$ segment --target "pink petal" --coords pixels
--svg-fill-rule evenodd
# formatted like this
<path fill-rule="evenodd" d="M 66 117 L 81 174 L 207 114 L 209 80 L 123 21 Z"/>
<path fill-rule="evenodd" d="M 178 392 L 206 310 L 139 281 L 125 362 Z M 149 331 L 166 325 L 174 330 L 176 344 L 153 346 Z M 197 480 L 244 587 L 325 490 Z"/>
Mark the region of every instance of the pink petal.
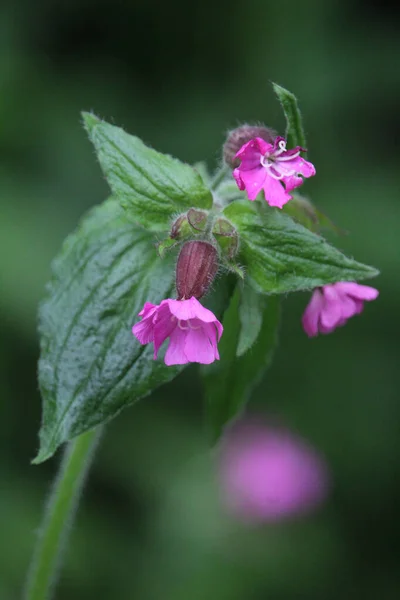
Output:
<path fill-rule="evenodd" d="M 165 355 L 164 362 L 168 366 L 179 364 L 185 364 L 189 362 L 184 350 L 185 348 L 185 341 L 189 330 L 184 330 L 179 327 L 176 327 L 170 336 L 169 344 Z"/>
<path fill-rule="evenodd" d="M 267 170 L 264 170 L 266 176 L 264 185 L 264 189 L 265 199 L 270 206 L 274 206 L 280 208 L 281 208 L 293 197 L 289 194 L 288 194 L 280 182 L 272 177 L 268 175 Z"/>
<path fill-rule="evenodd" d="M 203 328 L 209 339 L 214 351 L 214 358 L 217 360 L 221 359 L 218 351 L 217 340 L 218 335 L 218 342 L 221 336 L 223 328 L 219 321 L 214 322 L 216 323 L 204 324 Z"/>
<path fill-rule="evenodd" d="M 148 302 L 145 302 L 143 309 L 138 313 L 138 316 L 143 317 L 147 317 L 151 311 L 153 314 L 158 307 L 158 306 Z"/>
<path fill-rule="evenodd" d="M 286 191 L 289 192 L 302 185 L 303 184 L 303 180 L 300 176 L 294 175 L 286 177 L 283 178 L 283 180 Z"/>
<path fill-rule="evenodd" d="M 265 184 L 267 177 L 267 172 L 265 168 L 259 163 L 257 167 L 250 170 L 243 170 L 242 167 L 239 167 L 241 180 L 245 188 L 239 188 L 242 189 L 246 189 L 247 195 L 250 200 L 255 200 L 258 195 Z"/>
<path fill-rule="evenodd" d="M 178 321 L 172 315 L 168 304 L 168 300 L 163 300 L 158 308 L 154 328 L 154 359 L 156 359 L 159 349 L 163 343 L 172 333 L 178 325 Z"/>
<path fill-rule="evenodd" d="M 215 315 L 209 310 L 202 306 L 200 302 L 195 298 L 193 297 L 187 300 L 173 300 L 169 299 L 162 302 L 167 302 L 171 314 L 180 320 L 199 319 L 204 322 L 208 323 L 217 321 Z"/>
<path fill-rule="evenodd" d="M 341 282 L 334 284 L 336 289 L 340 292 L 348 295 L 356 299 L 360 300 L 371 301 L 376 299 L 379 295 L 379 291 L 372 287 L 363 285 L 353 282 Z"/>
<path fill-rule="evenodd" d="M 245 185 L 241 177 L 240 172 L 240 168 L 235 168 L 233 172 L 233 175 L 238 186 L 238 187 L 241 191 L 245 190 Z"/>
<path fill-rule="evenodd" d="M 354 299 L 353 298 L 356 307 L 355 310 L 355 314 L 360 314 L 363 310 L 364 306 L 364 302 L 362 300 Z"/>
<path fill-rule="evenodd" d="M 159 306 L 146 302 L 142 310 L 137 315 L 142 317 L 142 320 L 134 325 L 132 328 L 132 332 L 141 344 L 146 344 L 153 341 L 154 333 L 154 316 Z"/>
<path fill-rule="evenodd" d="M 321 333 L 329 332 L 333 330 L 343 318 L 342 311 L 342 302 L 339 295 L 330 284 L 323 287 L 324 304 L 321 311 L 320 320 Z"/>
<path fill-rule="evenodd" d="M 262 138 L 257 137 L 244 144 L 236 154 L 235 157 L 240 159 L 242 161 L 240 168 L 247 170 L 252 169 L 257 166 L 260 162 L 260 158 L 264 155 L 273 151 L 274 146 L 263 140 Z"/>
<path fill-rule="evenodd" d="M 135 324 L 132 328 L 132 332 L 141 344 L 146 344 L 153 341 L 154 337 L 154 326 L 151 318 L 149 318 Z"/>
<path fill-rule="evenodd" d="M 294 169 L 297 173 L 302 175 L 307 178 L 315 175 L 316 171 L 314 165 L 300 156 L 298 157 L 286 162 L 290 169 Z M 280 168 L 282 163 L 279 163 Z"/>
<path fill-rule="evenodd" d="M 207 330 L 202 327 L 198 329 L 189 328 L 186 333 L 187 333 L 185 343 L 185 354 L 189 362 L 195 362 L 203 364 L 209 364 L 215 361 L 215 350 L 209 339 Z"/>
<path fill-rule="evenodd" d="M 321 311 L 323 304 L 323 297 L 322 293 L 319 289 L 315 289 L 313 293 L 310 301 L 306 308 L 302 318 L 302 322 L 303 328 L 306 333 L 309 337 L 313 337 L 318 335 L 318 324 Z"/>
<path fill-rule="evenodd" d="M 357 313 L 357 305 L 355 300 L 349 296 L 341 294 L 340 295 L 341 301 L 341 305 L 342 319 L 346 320 L 353 316 Z"/>

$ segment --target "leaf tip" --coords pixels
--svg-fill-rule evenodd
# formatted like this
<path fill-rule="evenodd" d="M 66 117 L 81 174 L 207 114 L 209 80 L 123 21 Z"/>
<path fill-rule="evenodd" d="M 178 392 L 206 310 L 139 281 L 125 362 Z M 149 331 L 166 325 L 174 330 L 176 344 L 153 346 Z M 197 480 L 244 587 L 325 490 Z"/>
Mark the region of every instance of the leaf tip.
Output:
<path fill-rule="evenodd" d="M 278 97 L 279 98 L 283 96 L 288 96 L 293 97 L 293 95 L 290 91 L 285 88 L 274 82 L 272 82 L 272 86 L 275 93 Z"/>
<path fill-rule="evenodd" d="M 32 465 L 38 465 L 44 462 L 53 456 L 54 452 L 55 451 L 50 451 L 46 449 L 40 449 L 37 455 L 31 462 Z"/>
<path fill-rule="evenodd" d="M 94 114 L 95 113 L 82 111 L 81 116 L 82 114 L 83 123 L 86 130 L 87 130 L 89 134 L 96 125 L 97 125 L 102 121 Z"/>

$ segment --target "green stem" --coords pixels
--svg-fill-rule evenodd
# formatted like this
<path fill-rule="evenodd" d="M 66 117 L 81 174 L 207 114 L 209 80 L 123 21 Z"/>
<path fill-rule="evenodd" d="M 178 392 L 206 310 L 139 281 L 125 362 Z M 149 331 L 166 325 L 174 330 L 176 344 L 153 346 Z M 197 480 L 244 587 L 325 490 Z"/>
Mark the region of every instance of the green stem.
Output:
<path fill-rule="evenodd" d="M 68 444 L 45 510 L 44 518 L 30 568 L 25 595 L 25 600 L 48 600 L 54 587 L 60 569 L 63 553 L 85 479 L 94 456 L 94 452 L 100 438 L 101 428 L 83 434 Z"/>
<path fill-rule="evenodd" d="M 223 165 L 216 173 L 213 178 L 211 182 L 211 188 L 212 190 L 216 190 L 222 182 L 231 171 L 231 168 L 227 165 Z"/>

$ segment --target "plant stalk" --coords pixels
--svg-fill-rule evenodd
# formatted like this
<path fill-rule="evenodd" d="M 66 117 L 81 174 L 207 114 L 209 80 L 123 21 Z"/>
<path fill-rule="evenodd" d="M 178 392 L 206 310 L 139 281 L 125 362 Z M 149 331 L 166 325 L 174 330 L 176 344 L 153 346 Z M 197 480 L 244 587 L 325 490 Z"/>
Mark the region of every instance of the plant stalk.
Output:
<path fill-rule="evenodd" d="M 45 509 L 43 521 L 39 534 L 28 575 L 24 600 L 50 600 L 57 580 L 62 562 L 63 554 L 85 480 L 94 457 L 95 451 L 103 428 L 99 427 L 96 430 L 84 433 L 68 444 Z"/>
<path fill-rule="evenodd" d="M 223 165 L 216 173 L 213 178 L 211 182 L 210 187 L 214 192 L 228 175 L 230 173 L 231 169 L 228 165 Z"/>

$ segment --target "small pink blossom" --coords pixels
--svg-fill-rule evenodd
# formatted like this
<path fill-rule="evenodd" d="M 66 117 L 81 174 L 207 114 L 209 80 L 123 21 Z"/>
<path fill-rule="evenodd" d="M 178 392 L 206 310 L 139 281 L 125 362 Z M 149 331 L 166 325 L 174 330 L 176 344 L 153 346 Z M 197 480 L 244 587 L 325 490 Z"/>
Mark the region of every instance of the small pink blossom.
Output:
<path fill-rule="evenodd" d="M 264 189 L 265 199 L 270 206 L 282 207 L 293 197 L 288 193 L 299 186 L 304 182 L 300 175 L 307 178 L 315 175 L 315 169 L 312 163 L 308 162 L 300 156 L 300 152 L 306 151 L 299 146 L 290 150 L 286 150 L 286 140 L 281 137 L 277 137 L 272 145 L 259 137 L 256 137 L 243 145 L 236 155 L 241 161 L 240 166 L 233 170 L 233 175 L 240 190 L 246 190 L 249 200 L 255 200 L 260 191 Z"/>
<path fill-rule="evenodd" d="M 326 498 L 329 488 L 329 477 L 325 463 L 318 453 L 303 440 L 283 429 L 277 429 L 255 420 L 249 420 L 234 425 L 227 433 L 223 439 L 220 451 L 220 478 L 223 503 L 231 514 L 243 520 L 253 522 L 275 522 L 296 515 L 303 514 L 312 510 Z"/>
<path fill-rule="evenodd" d="M 156 306 L 147 301 L 139 315 L 143 319 L 132 327 L 132 332 L 141 344 L 154 343 L 154 359 L 156 359 L 159 349 L 164 341 L 169 337 L 169 342 L 164 361 L 166 365 L 185 364 L 191 362 L 209 364 L 219 359 L 217 344 L 223 332 L 222 325 L 211 311 L 203 307 L 197 299 L 193 297 L 187 300 L 166 299 Z"/>
<path fill-rule="evenodd" d="M 326 334 L 330 333 L 337 327 L 344 325 L 351 316 L 362 313 L 364 301 L 371 301 L 377 298 L 380 293 L 374 288 L 352 282 L 340 282 L 323 286 L 314 290 L 310 301 L 303 315 L 302 320 L 303 327 L 308 336 L 312 337 L 316 336 L 320 333 Z"/>

